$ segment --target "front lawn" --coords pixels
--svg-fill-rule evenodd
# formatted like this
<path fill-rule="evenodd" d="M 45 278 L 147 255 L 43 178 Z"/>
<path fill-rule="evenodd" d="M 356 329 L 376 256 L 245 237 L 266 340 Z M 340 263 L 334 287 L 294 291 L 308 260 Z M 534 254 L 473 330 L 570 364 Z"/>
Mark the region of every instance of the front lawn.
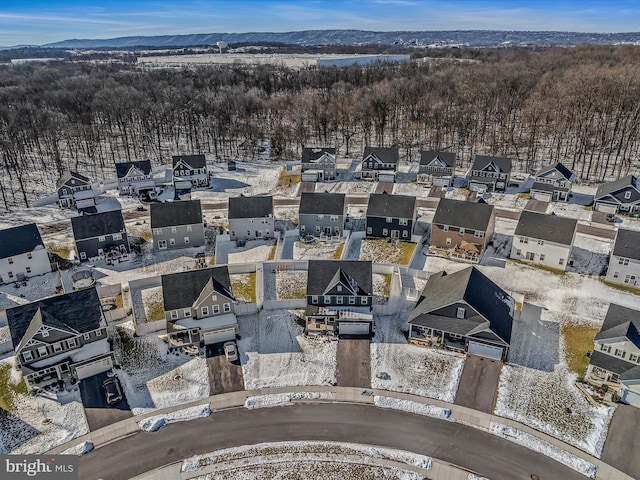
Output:
<path fill-rule="evenodd" d="M 11 369 L 15 368 L 9 363 L 4 363 L 0 365 L 0 408 L 1 408 L 7 411 L 12 411 L 14 407 L 14 397 L 18 394 L 27 394 L 26 384 L 22 378 L 19 383 L 15 383 L 12 378 Z"/>
<path fill-rule="evenodd" d="M 587 356 L 588 351 L 593 350 L 594 344 L 594 337 L 600 329 L 592 325 L 570 324 L 565 324 L 560 327 L 562 341 L 564 346 L 564 351 L 565 361 L 571 371 L 576 373 L 580 378 L 584 377 L 589 360 Z"/>

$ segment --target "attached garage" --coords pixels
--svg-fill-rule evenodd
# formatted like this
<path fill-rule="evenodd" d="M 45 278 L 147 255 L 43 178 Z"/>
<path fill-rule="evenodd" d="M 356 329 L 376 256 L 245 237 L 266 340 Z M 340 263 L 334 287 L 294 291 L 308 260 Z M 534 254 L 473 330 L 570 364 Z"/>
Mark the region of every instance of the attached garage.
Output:
<path fill-rule="evenodd" d="M 501 360 L 504 352 L 504 348 L 473 341 L 469 341 L 467 350 L 469 354 L 472 354 L 486 357 Z"/>
<path fill-rule="evenodd" d="M 228 341 L 235 340 L 236 336 L 235 327 L 228 328 L 219 330 L 204 332 L 200 335 L 206 345 Z"/>
<path fill-rule="evenodd" d="M 370 335 L 370 322 L 339 322 L 338 331 L 339 335 Z"/>
<path fill-rule="evenodd" d="M 380 172 L 378 176 L 378 181 L 381 182 L 390 183 L 394 183 L 395 181 L 395 172 Z"/>
<path fill-rule="evenodd" d="M 450 178 L 448 177 L 434 177 L 432 182 L 433 186 L 446 187 L 448 188 L 450 184 Z"/>
<path fill-rule="evenodd" d="M 601 212 L 614 214 L 617 213 L 618 207 L 618 205 L 605 203 L 597 202 L 595 206 L 595 210 Z"/>
<path fill-rule="evenodd" d="M 545 192 L 537 190 L 532 190 L 530 193 L 531 199 L 538 200 L 538 201 L 551 202 L 552 200 L 552 193 L 550 192 Z"/>
<path fill-rule="evenodd" d="M 625 388 L 622 392 L 621 399 L 625 402 L 636 407 L 640 407 L 640 393 L 637 393 L 633 391 L 626 389 Z"/>
<path fill-rule="evenodd" d="M 470 182 L 469 186 L 469 190 L 478 192 L 479 193 L 486 193 L 488 189 L 488 185 L 481 183 L 474 182 Z"/>
<path fill-rule="evenodd" d="M 91 362 L 80 365 L 77 365 L 73 367 L 76 373 L 78 380 L 82 380 L 89 377 L 111 370 L 113 364 L 111 356 L 107 356 Z"/>

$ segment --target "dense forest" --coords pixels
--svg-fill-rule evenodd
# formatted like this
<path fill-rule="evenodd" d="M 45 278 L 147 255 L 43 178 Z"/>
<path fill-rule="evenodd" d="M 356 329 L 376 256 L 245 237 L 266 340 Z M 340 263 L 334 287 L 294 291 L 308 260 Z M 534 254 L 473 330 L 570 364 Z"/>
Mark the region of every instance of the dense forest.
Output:
<path fill-rule="evenodd" d="M 28 205 L 38 196 L 53 191 L 56 179 L 65 168 L 76 169 L 97 179 L 114 177 L 114 162 L 149 158 L 156 164 L 169 163 L 171 155 L 181 153 L 206 153 L 209 160 L 241 159 L 252 160 L 268 154 L 271 160 L 298 159 L 303 145 L 336 145 L 340 156 L 359 157 L 365 145 L 400 147 L 401 161 L 417 161 L 420 149 L 441 149 L 458 153 L 459 168 L 468 166 L 474 154 L 511 156 L 518 171 L 531 172 L 543 164 L 562 160 L 583 182 L 598 182 L 637 172 L 640 147 L 640 46 L 580 46 L 572 48 L 470 50 L 444 58 L 393 65 L 378 64 L 368 67 L 288 69 L 272 66 L 215 66 L 190 69 L 141 69 L 132 63 L 61 62 L 0 67 L 0 149 L 3 173 L 0 177 L 0 205 L 8 209 Z"/>

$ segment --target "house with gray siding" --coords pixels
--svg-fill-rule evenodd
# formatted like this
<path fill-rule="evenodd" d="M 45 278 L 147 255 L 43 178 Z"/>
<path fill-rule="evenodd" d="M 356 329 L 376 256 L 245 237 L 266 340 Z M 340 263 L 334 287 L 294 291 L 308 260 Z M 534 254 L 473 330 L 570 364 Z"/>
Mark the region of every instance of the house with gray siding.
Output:
<path fill-rule="evenodd" d="M 475 191 L 504 192 L 509 184 L 512 167 L 512 162 L 511 158 L 499 157 L 476 155 L 468 176 L 469 189 Z"/>
<path fill-rule="evenodd" d="M 365 147 L 361 164 L 359 167 L 361 179 L 387 182 L 395 182 L 395 177 L 399 161 L 399 151 L 397 147 Z"/>
<path fill-rule="evenodd" d="M 66 170 L 57 182 L 56 186 L 58 197 L 58 205 L 62 208 L 86 208 L 95 205 L 95 194 L 92 189 L 91 182 L 89 178 L 74 171 Z"/>
<path fill-rule="evenodd" d="M 611 213 L 640 214 L 640 183 L 636 177 L 631 174 L 626 177 L 600 185 L 597 190 L 594 199 L 594 207 L 596 211 Z"/>
<path fill-rule="evenodd" d="M 202 346 L 236 339 L 238 331 L 238 325 L 235 313 L 235 299 L 231 290 L 231 283 L 227 265 L 182 272 L 162 276 L 163 303 L 167 324 L 167 333 L 171 347 L 176 348 L 192 345 L 198 345 Z"/>
<path fill-rule="evenodd" d="M 27 278 L 47 273 L 52 271 L 51 264 L 49 257 L 36 224 L 33 223 L 0 230 L 0 283 L 9 283 L 23 280 Z"/>
<path fill-rule="evenodd" d="M 114 210 L 101 213 L 73 217 L 71 221 L 78 257 L 82 261 L 88 261 L 105 260 L 110 263 L 119 261 L 131 253 L 124 221 L 121 210 Z"/>
<path fill-rule="evenodd" d="M 274 224 L 275 220 L 274 216 L 273 197 L 269 196 L 246 197 L 242 195 L 238 197 L 230 197 L 228 200 L 228 209 L 229 231 L 231 240 L 245 240 L 270 239 L 274 237 Z"/>
<path fill-rule="evenodd" d="M 209 187 L 209 176 L 206 163 L 205 155 L 201 154 L 194 155 L 181 155 L 172 157 L 172 168 L 173 184 L 176 189 L 185 184 L 190 184 L 189 187 Z"/>
<path fill-rule="evenodd" d="M 155 184 L 152 178 L 152 170 L 150 160 L 143 160 L 141 161 L 121 162 L 115 164 L 119 191 L 121 195 L 138 195 L 142 192 L 150 190 L 154 188 Z"/>
<path fill-rule="evenodd" d="M 559 201 L 568 202 L 571 192 L 571 186 L 575 179 L 575 174 L 573 173 L 561 163 L 555 163 L 557 164 L 545 167 L 536 173 L 533 184 L 530 190 L 530 195 L 532 199 L 550 202 L 553 201 Z"/>
<path fill-rule="evenodd" d="M 619 228 L 617 232 L 606 275 L 605 280 L 613 283 L 635 287 L 640 287 L 640 232 L 636 231 Z"/>
<path fill-rule="evenodd" d="M 373 295 L 372 262 L 368 261 L 353 261 L 309 260 L 307 290 L 306 331 L 310 334 L 357 335 L 370 335 L 373 330 L 373 320 L 372 309 Z"/>
<path fill-rule="evenodd" d="M 370 238 L 390 238 L 411 241 L 412 234 L 416 219 L 416 198 L 411 196 L 383 194 L 370 194 L 366 214 L 366 235 Z"/>
<path fill-rule="evenodd" d="M 443 187 L 448 187 L 453 186 L 455 166 L 456 164 L 456 154 L 451 152 L 425 151 L 421 151 L 419 170 L 417 177 L 417 181 L 424 184 Z"/>
<path fill-rule="evenodd" d="M 96 288 L 89 288 L 66 294 L 47 298 L 5 310 L 18 366 L 22 373 L 29 391 L 59 382 L 69 385 L 88 377 L 110 370 L 114 364 L 114 358 L 108 338 L 106 325 Z"/>
<path fill-rule="evenodd" d="M 181 248 L 205 246 L 205 241 L 203 220 L 200 200 L 185 200 L 180 201 L 161 203 L 152 203 L 150 213 L 154 250 L 176 249 Z"/>
<path fill-rule="evenodd" d="M 331 237 L 341 237 L 343 234 L 346 215 L 346 207 L 345 194 L 335 193 L 314 193 L 303 192 L 300 199 L 299 214 L 300 236 L 311 235 L 318 237 L 322 236 Z"/>
<path fill-rule="evenodd" d="M 409 342 L 425 346 L 437 345 L 449 349 L 501 360 L 506 359 L 510 347 L 515 301 L 511 296 L 473 266 L 451 274 L 441 271 L 430 276 L 416 305 L 409 317 Z"/>
<path fill-rule="evenodd" d="M 302 181 L 316 181 L 321 182 L 329 180 L 335 180 L 337 176 L 337 172 L 336 149 L 325 147 L 304 147 L 302 153 L 301 169 L 302 177 Z"/>

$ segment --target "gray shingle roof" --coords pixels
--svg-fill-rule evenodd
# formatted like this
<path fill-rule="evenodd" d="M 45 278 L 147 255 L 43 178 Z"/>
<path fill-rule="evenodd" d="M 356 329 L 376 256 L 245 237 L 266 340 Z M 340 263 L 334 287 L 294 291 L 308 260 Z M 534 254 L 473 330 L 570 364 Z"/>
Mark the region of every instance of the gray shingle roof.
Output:
<path fill-rule="evenodd" d="M 299 210 L 299 214 L 315 214 L 342 215 L 344 212 L 345 194 L 337 193 L 319 193 L 303 192 L 301 195 Z"/>
<path fill-rule="evenodd" d="M 42 311 L 41 320 L 42 324 L 83 333 L 99 328 L 102 317 L 102 309 L 97 292 L 95 288 L 90 288 L 62 295 L 46 298 L 38 301 L 5 310 L 10 330 L 13 346 L 17 348 L 29 328 L 32 321 L 38 309 Z"/>
<path fill-rule="evenodd" d="M 604 340 L 625 337 L 640 349 L 640 311 L 632 309 L 615 304 L 610 304 L 602 326 L 599 332 L 595 335 L 595 340 Z"/>
<path fill-rule="evenodd" d="M 573 240 L 577 225 L 577 220 L 558 216 L 553 214 L 549 215 L 526 210 L 522 212 L 514 233 L 515 236 L 521 236 L 553 242 L 565 245 L 571 245 Z"/>
<path fill-rule="evenodd" d="M 463 270 L 450 274 L 443 272 L 436 273 L 430 276 L 423 290 L 421 298 L 409 317 L 409 323 L 443 329 L 447 331 L 467 335 L 487 320 L 489 324 L 489 328 L 506 343 L 510 344 L 512 328 L 514 301 L 510 296 L 487 277 L 474 267 L 470 267 Z M 464 300 L 483 317 L 461 319 L 441 316 L 431 313 L 439 309 Z"/>
<path fill-rule="evenodd" d="M 399 160 L 399 152 L 397 147 L 365 147 L 363 158 L 364 159 L 373 154 L 375 156 L 383 163 L 390 164 L 397 164 Z"/>
<path fill-rule="evenodd" d="M 145 175 L 149 175 L 151 172 L 151 164 L 150 160 L 143 160 L 141 161 L 125 162 L 117 163 L 115 164 L 117 176 L 117 178 L 124 178 L 133 166 L 142 171 Z"/>
<path fill-rule="evenodd" d="M 442 198 L 438 204 L 432 223 L 442 225 L 446 225 L 487 232 L 494 208 L 494 207 L 485 203 L 478 203 Z"/>
<path fill-rule="evenodd" d="M 117 233 L 121 233 L 126 229 L 121 210 L 114 210 L 105 212 L 88 215 L 83 215 L 71 218 L 72 227 L 75 240 L 79 240 Z"/>
<path fill-rule="evenodd" d="M 456 154 L 452 152 L 425 151 L 424 151 L 421 151 L 420 165 L 424 166 L 429 164 L 431 161 L 437 157 L 441 159 L 448 167 L 455 168 L 456 158 Z"/>
<path fill-rule="evenodd" d="M 359 293 L 362 295 L 373 295 L 372 278 L 372 262 L 368 261 L 344 261 L 322 260 L 309 260 L 308 271 L 307 295 L 322 295 L 330 285 L 340 270 L 345 274 L 356 282 L 358 286 L 364 293 Z"/>
<path fill-rule="evenodd" d="M 169 226 L 192 225 L 202 223 L 202 213 L 200 200 L 187 200 L 162 203 L 152 203 L 150 212 L 151 220 L 151 228 L 160 228 Z"/>
<path fill-rule="evenodd" d="M 618 229 L 614 245 L 612 254 L 618 256 L 633 259 L 640 260 L 640 232 L 624 229 Z"/>
<path fill-rule="evenodd" d="M 199 297 L 202 291 L 211 279 L 213 282 L 214 291 L 233 299 L 230 286 L 230 278 L 228 268 L 225 264 L 224 266 L 188 271 L 165 275 L 161 276 L 164 302 L 164 309 L 167 311 L 191 307 Z"/>
<path fill-rule="evenodd" d="M 404 195 L 392 195 L 384 193 L 382 194 L 370 194 L 366 214 L 372 217 L 386 217 L 412 219 L 415 213 L 416 203 L 416 198 Z"/>
<path fill-rule="evenodd" d="M 540 176 L 551 171 L 555 169 L 566 179 L 571 181 L 575 176 L 569 169 L 562 164 L 563 163 L 558 162 L 558 163 L 541 168 L 536 174 L 536 176 Z"/>
<path fill-rule="evenodd" d="M 511 158 L 476 155 L 472 166 L 470 170 L 481 170 L 487 165 L 492 162 L 499 167 L 500 170 L 505 173 L 510 173 L 512 170 L 512 162 Z"/>
<path fill-rule="evenodd" d="M 196 154 L 192 155 L 188 155 L 172 156 L 172 164 L 174 168 L 178 162 L 182 161 L 186 163 L 192 168 L 202 168 L 206 167 L 206 160 L 204 154 Z"/>
<path fill-rule="evenodd" d="M 6 229 L 0 230 L 0 259 L 4 259 L 10 257 L 33 251 L 39 245 L 44 246 L 41 236 L 35 223 L 31 223 Z"/>
<path fill-rule="evenodd" d="M 315 147 L 305 147 L 302 151 L 302 163 L 308 163 L 318 159 L 323 156 L 325 152 L 331 155 L 335 156 L 336 150 L 335 148 Z"/>
<path fill-rule="evenodd" d="M 273 200 L 272 196 L 264 196 L 250 197 L 241 196 L 237 197 L 232 197 L 228 199 L 228 219 L 253 218 L 259 218 L 273 216 L 274 211 L 273 204 Z"/>
<path fill-rule="evenodd" d="M 620 179 L 600 185 L 597 190 L 595 196 L 595 201 L 607 195 L 615 192 L 629 186 L 633 186 L 635 189 L 640 191 L 640 186 L 638 181 L 636 177 L 632 175 L 629 175 Z"/>
<path fill-rule="evenodd" d="M 70 179 L 74 177 L 84 182 L 89 183 L 90 183 L 90 179 L 89 178 L 74 171 L 66 170 L 68 171 L 63 172 L 62 176 L 58 179 L 56 186 L 59 188 L 63 185 Z"/>

